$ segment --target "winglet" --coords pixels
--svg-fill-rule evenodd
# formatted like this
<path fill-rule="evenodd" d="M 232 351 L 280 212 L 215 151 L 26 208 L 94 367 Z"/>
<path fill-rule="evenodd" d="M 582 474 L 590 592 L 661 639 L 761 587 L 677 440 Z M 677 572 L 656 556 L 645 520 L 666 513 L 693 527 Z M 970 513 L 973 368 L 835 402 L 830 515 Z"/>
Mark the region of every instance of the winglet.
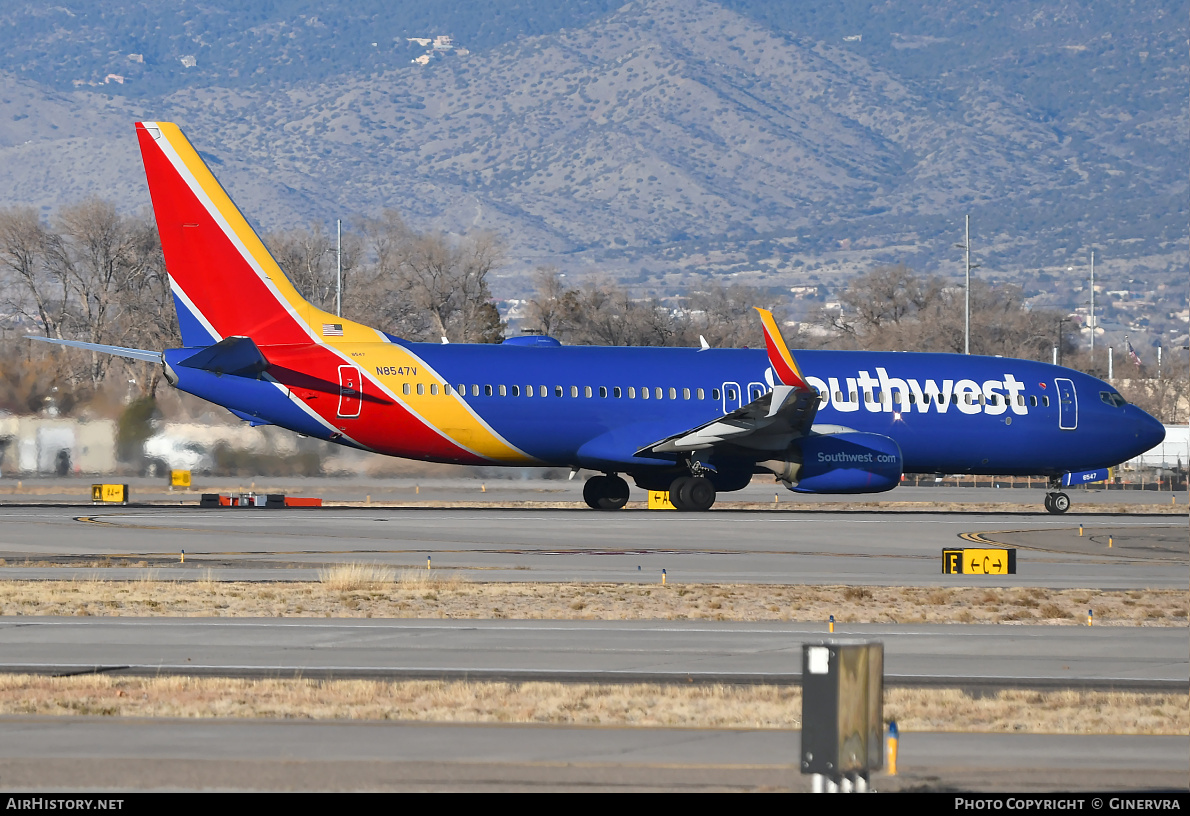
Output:
<path fill-rule="evenodd" d="M 770 364 L 776 376 L 783 384 L 803 389 L 808 388 L 797 364 L 782 337 L 771 311 L 755 307 L 761 317 Z"/>

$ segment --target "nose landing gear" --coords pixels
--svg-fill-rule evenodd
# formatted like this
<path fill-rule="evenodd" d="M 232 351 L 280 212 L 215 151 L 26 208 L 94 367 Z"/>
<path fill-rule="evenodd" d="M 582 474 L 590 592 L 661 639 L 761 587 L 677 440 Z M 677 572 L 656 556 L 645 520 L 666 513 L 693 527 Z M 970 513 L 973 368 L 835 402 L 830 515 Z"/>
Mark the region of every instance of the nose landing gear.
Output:
<path fill-rule="evenodd" d="M 1070 497 L 1065 493 L 1059 491 L 1062 485 L 1060 477 L 1050 476 L 1048 482 L 1049 492 L 1047 492 L 1044 502 L 1044 506 L 1047 511 L 1052 514 L 1062 514 L 1067 512 L 1071 505 Z"/>

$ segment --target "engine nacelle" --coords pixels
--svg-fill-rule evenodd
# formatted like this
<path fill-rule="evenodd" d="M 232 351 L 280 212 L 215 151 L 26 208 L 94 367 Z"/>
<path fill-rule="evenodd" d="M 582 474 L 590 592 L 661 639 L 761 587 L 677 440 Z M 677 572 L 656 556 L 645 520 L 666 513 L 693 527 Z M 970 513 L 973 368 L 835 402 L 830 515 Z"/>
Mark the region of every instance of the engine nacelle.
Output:
<path fill-rule="evenodd" d="M 785 461 L 774 460 L 758 463 L 762 467 L 774 472 L 793 492 L 829 494 L 875 493 L 893 489 L 898 485 L 902 475 L 903 461 L 899 446 L 892 438 L 877 434 L 857 432 L 836 433 L 802 438 Z"/>

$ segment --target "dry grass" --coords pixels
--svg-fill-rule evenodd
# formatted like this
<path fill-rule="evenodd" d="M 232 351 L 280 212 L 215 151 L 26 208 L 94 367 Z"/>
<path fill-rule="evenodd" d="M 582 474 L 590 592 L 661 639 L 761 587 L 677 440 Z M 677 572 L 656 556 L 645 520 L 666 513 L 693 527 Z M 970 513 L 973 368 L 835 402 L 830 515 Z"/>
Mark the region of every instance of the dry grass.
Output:
<path fill-rule="evenodd" d="M 398 573 L 383 567 L 350 565 L 324 572 L 320 582 L 272 583 L 219 582 L 208 572 L 195 582 L 77 580 L 73 581 L 0 581 L 0 615 L 182 616 L 464 618 L 627 620 L 712 620 L 825 622 L 832 614 L 844 631 L 847 623 L 972 623 L 1085 625 L 1088 608 L 1094 610 L 1095 625 L 1187 626 L 1186 591 L 1171 590 L 1115 591 L 1006 588 L 869 587 L 703 584 L 593 584 L 471 583 L 459 572 L 444 570 L 409 570 Z"/>
<path fill-rule="evenodd" d="M 798 688 L 763 686 L 688 686 L 531 683 L 516 684 L 425 681 L 371 681 L 257 680 L 177 677 L 141 678 L 90 675 L 64 678 L 12 675 L 0 676 L 0 714 L 80 715 L 196 718 L 217 717 L 397 720 L 448 722 L 509 722 L 654 726 L 800 728 L 801 694 Z M 1006 691 L 975 698 L 955 689 L 889 689 L 885 696 L 885 718 L 896 719 L 902 731 L 1183 734 L 1190 730 L 1190 719 L 1184 695 L 1119 693 Z"/>
<path fill-rule="evenodd" d="M 363 590 L 382 589 L 392 584 L 396 578 L 396 571 L 392 568 L 375 564 L 350 563 L 330 566 L 319 570 L 318 574 L 319 580 L 327 589 L 341 592 Z"/>

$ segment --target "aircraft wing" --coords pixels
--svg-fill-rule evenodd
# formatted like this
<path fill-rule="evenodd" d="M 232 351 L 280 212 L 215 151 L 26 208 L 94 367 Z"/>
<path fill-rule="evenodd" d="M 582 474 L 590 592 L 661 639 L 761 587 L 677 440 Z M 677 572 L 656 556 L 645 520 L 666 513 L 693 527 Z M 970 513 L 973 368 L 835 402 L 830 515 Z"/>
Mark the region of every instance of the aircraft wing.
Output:
<path fill-rule="evenodd" d="M 819 405 L 819 396 L 814 389 L 782 384 L 750 403 L 717 419 L 646 446 L 635 452 L 639 456 L 654 454 L 672 454 L 727 446 L 765 451 L 784 450 L 794 439 L 809 432 Z"/>
<path fill-rule="evenodd" d="M 781 384 L 752 402 L 723 416 L 691 429 L 668 437 L 638 450 L 635 455 L 670 454 L 722 447 L 732 447 L 766 451 L 783 450 L 796 438 L 810 432 L 820 402 L 818 392 L 806 383 L 797 364 L 780 334 L 771 312 L 758 308 L 762 319 L 770 365 Z"/>

